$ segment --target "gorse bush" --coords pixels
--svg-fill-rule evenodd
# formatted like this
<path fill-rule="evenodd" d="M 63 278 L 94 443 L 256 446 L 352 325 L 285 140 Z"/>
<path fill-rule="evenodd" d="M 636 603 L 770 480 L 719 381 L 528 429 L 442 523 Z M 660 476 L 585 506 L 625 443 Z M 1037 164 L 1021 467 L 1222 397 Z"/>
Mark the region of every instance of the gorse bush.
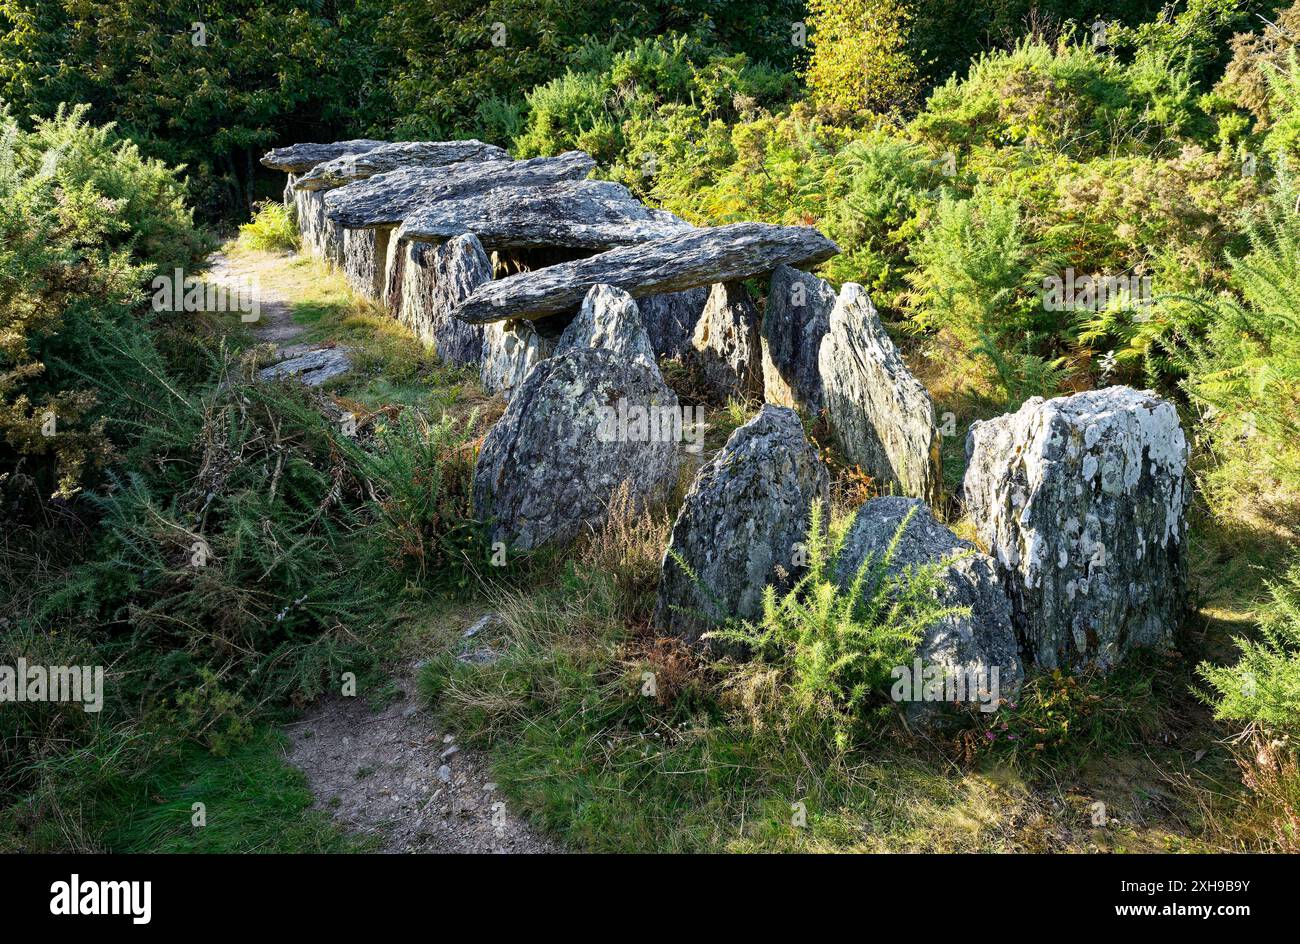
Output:
<path fill-rule="evenodd" d="M 6 111 L 0 112 L 0 337 L 0 486 L 19 472 L 45 494 L 73 495 L 90 469 L 103 464 L 112 446 L 104 434 L 105 415 L 98 390 L 82 381 L 67 365 L 78 363 L 78 353 L 95 346 L 99 334 L 117 327 L 141 334 L 140 343 L 149 344 L 140 310 L 146 283 L 157 272 L 192 264 L 206 246 L 182 200 L 182 187 L 173 170 L 142 158 L 134 144 L 116 137 L 111 126 L 96 128 L 85 122 L 85 107 L 63 110 L 24 133 Z"/>
<path fill-rule="evenodd" d="M 948 561 L 891 572 L 895 550 L 915 510 L 905 517 L 884 553 L 870 553 L 843 587 L 838 580 L 839 561 L 852 519 L 823 529 L 824 507 L 818 503 L 812 508 L 806 541 L 808 570 L 783 594 L 770 584 L 763 592 L 761 616 L 751 621 L 735 621 L 707 633 L 705 638 L 743 648 L 763 662 L 780 668 L 784 673 L 796 708 L 822 713 L 835 720 L 838 741 L 846 745 L 855 715 L 888 688 L 892 668 L 909 662 L 926 630 L 942 619 L 964 612 L 961 608 L 945 607 L 936 599 L 940 576 Z"/>
<path fill-rule="evenodd" d="M 1210 688 L 1204 696 L 1213 705 L 1216 719 L 1260 727 L 1264 735 L 1300 735 L 1300 563 L 1292 562 L 1279 579 L 1269 584 L 1269 599 L 1262 612 L 1259 639 L 1239 637 L 1233 640 L 1241 652 L 1241 659 L 1233 665 L 1217 666 L 1207 662 L 1198 666 L 1198 673 Z"/>

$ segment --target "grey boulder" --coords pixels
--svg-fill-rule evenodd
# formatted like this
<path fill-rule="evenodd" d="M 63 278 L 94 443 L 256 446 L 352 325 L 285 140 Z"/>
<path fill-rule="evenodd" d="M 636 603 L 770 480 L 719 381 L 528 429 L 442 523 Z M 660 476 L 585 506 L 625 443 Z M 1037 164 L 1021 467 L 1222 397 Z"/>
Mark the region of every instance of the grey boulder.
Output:
<path fill-rule="evenodd" d="M 1149 393 L 1118 386 L 1053 399 L 1031 398 L 1017 412 L 972 425 L 967 440 L 968 463 L 963 486 L 966 508 L 981 541 L 995 559 L 1012 604 L 1013 617 L 1025 648 L 1044 668 L 1096 666 L 1108 671 L 1134 647 L 1166 645 L 1182 616 L 1186 600 L 1186 512 L 1192 489 L 1186 473 L 1188 446 L 1174 405 Z"/>
<path fill-rule="evenodd" d="M 645 207 L 621 184 L 596 180 L 570 180 L 546 185 L 498 187 L 463 199 L 439 200 L 414 210 L 403 222 L 398 238 L 437 240 L 468 232 L 474 233 L 487 250 L 563 247 L 604 250 L 616 246 L 631 245 L 692 229 L 690 225 L 674 215 Z"/>
<path fill-rule="evenodd" d="M 819 362 L 820 346 L 829 328 L 830 316 L 837 299 L 834 289 L 824 280 L 788 266 L 781 266 L 773 271 L 762 321 L 762 367 L 764 396 L 767 402 L 798 408 L 814 415 L 821 410 L 823 396 Z"/>
<path fill-rule="evenodd" d="M 508 186 L 534 186 L 584 179 L 596 165 L 591 157 L 583 152 L 571 151 L 555 157 L 513 161 L 462 162 L 435 167 L 404 167 L 357 181 L 327 192 L 325 200 L 327 216 L 339 226 L 355 228 L 398 225 L 418 209 L 434 202 L 479 196 L 493 189 Z"/>
<path fill-rule="evenodd" d="M 471 139 L 456 141 L 432 142 L 404 142 L 386 143 L 362 152 L 351 152 L 316 164 L 295 183 L 296 188 L 304 190 L 328 190 L 356 181 L 403 167 L 434 167 L 465 161 L 510 161 L 508 153 L 499 147 Z"/>
<path fill-rule="evenodd" d="M 836 580 L 846 591 L 869 556 L 887 576 L 896 578 L 911 569 L 944 561 L 951 562 L 939 572 L 938 601 L 943 607 L 968 610 L 943 617 L 927 630 L 916 652 L 923 672 L 917 674 L 912 663 L 899 667 L 898 681 L 906 674 L 906 687 L 895 686 L 910 718 L 929 718 L 938 702 L 950 700 L 941 690 L 949 684 L 947 695 L 961 701 L 986 705 L 989 712 L 997 707 L 997 699 L 1013 699 L 1023 680 L 1024 674 L 1009 601 L 993 560 L 934 519 L 927 505 L 917 499 L 890 496 L 871 500 L 859 508 L 836 562 Z M 884 559 L 896 535 L 900 538 L 887 565 Z M 936 678 L 941 689 L 938 695 L 925 687 Z"/>
<path fill-rule="evenodd" d="M 574 310 L 591 287 L 607 283 L 637 298 L 722 282 L 732 282 L 767 273 L 782 263 L 797 266 L 814 265 L 838 253 L 838 247 L 812 227 L 748 223 L 739 223 L 717 227 L 686 230 L 679 234 L 603 252 L 590 257 L 510 276 L 481 287 L 457 310 L 457 316 L 474 324 L 516 318 L 534 318 Z"/>
<path fill-rule="evenodd" d="M 798 416 L 788 408 L 766 405 L 756 417 L 735 431 L 721 451 L 699 470 L 674 523 L 670 544 L 665 556 L 653 620 L 656 628 L 695 643 L 703 633 L 732 617 L 750 619 L 760 615 L 763 590 L 769 583 L 786 589 L 797 572 L 797 545 L 805 541 L 813 502 L 829 500 L 829 474 L 805 435 Z M 679 556 L 694 573 L 695 579 L 678 563 Z"/>
<path fill-rule="evenodd" d="M 678 400 L 665 384 L 656 367 L 600 349 L 575 349 L 543 361 L 530 372 L 484 441 L 475 469 L 473 494 L 476 516 L 491 523 L 492 540 L 522 551 L 567 543 L 604 522 L 612 496 L 624 485 L 634 508 L 665 498 L 677 480 L 679 449 L 677 441 L 656 441 L 655 437 L 631 435 L 617 424 L 620 404 L 653 412 L 678 410 Z"/>
<path fill-rule="evenodd" d="M 819 349 L 819 365 L 825 406 L 834 437 L 847 459 L 860 466 L 881 485 L 898 489 L 901 494 L 938 504 L 941 488 L 940 463 L 940 437 L 929 392 L 912 374 L 881 324 L 868 295 L 858 284 L 846 282 L 831 313 L 828 330 Z"/>

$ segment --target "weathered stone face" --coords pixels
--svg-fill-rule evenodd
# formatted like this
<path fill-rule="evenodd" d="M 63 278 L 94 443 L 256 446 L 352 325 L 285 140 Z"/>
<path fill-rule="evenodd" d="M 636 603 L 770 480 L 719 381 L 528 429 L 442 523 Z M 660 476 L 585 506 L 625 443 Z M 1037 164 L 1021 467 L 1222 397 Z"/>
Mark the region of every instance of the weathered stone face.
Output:
<path fill-rule="evenodd" d="M 653 623 L 661 630 L 696 642 L 703 633 L 730 617 L 755 618 L 761 611 L 761 596 L 767 583 L 787 588 L 796 570 L 795 544 L 805 541 L 813 501 L 829 501 L 829 475 L 813 447 L 808 443 L 797 415 L 787 408 L 766 405 L 756 417 L 733 433 L 724 448 L 699 471 L 675 522 L 658 593 Z M 679 554 L 698 577 L 693 581 L 673 557 Z"/>
<path fill-rule="evenodd" d="M 509 321 L 482 325 L 483 337 L 480 359 L 480 382 L 488 394 L 500 394 L 508 401 L 536 365 L 551 356 L 557 339 L 541 335 L 531 321 Z"/>
<path fill-rule="evenodd" d="M 967 442 L 968 465 L 963 487 L 967 511 L 995 560 L 1008 591 L 1021 641 L 1042 667 L 1081 667 L 1092 662 L 1107 671 L 1133 647 L 1166 645 L 1182 615 L 1186 599 L 1185 570 L 1186 511 L 1191 491 L 1186 475 L 1188 448 L 1173 404 L 1123 386 L 1052 399 L 1032 398 L 1015 413 L 972 425 Z"/>
<path fill-rule="evenodd" d="M 763 394 L 760 325 L 759 313 L 742 283 L 714 284 L 693 334 L 691 356 L 716 397 L 722 400 L 733 397 L 743 400 L 760 399 Z"/>
<path fill-rule="evenodd" d="M 828 283 L 808 273 L 781 265 L 772 274 L 762 322 L 763 376 L 764 395 L 767 402 L 793 407 L 814 415 L 822 408 L 822 386 L 819 363 L 820 345 L 829 328 L 829 318 L 838 297 Z"/>
<path fill-rule="evenodd" d="M 576 349 L 550 358 L 537 365 L 517 390 L 506 411 L 484 440 L 475 471 L 474 502 L 477 517 L 492 521 L 492 538 L 520 551 L 569 542 L 604 521 L 611 497 L 624 482 L 635 506 L 665 497 L 676 481 L 679 458 L 678 442 L 651 441 L 650 430 L 621 429 L 616 421 L 620 403 L 653 411 L 678 410 L 677 399 L 664 383 L 656 367 L 600 349 Z"/>
<path fill-rule="evenodd" d="M 514 161 L 467 161 L 435 167 L 404 167 L 354 182 L 326 192 L 326 215 L 338 225 L 353 228 L 399 225 L 419 208 L 440 201 L 475 197 L 502 186 L 529 187 L 585 178 L 596 164 L 586 153 L 574 151 L 553 157 Z"/>
<path fill-rule="evenodd" d="M 577 316 L 565 329 L 555 349 L 556 356 L 569 350 L 593 348 L 607 350 L 626 360 L 637 360 L 652 366 L 656 364 L 655 353 L 641 320 L 637 303 L 626 293 L 612 287 L 600 285 L 593 288 L 587 295 Z"/>
<path fill-rule="evenodd" d="M 901 494 L 937 504 L 940 494 L 940 440 L 931 399 L 923 385 L 911 374 L 894 344 L 885 331 L 865 290 L 853 283 L 845 283 L 831 313 L 829 327 L 819 350 L 819 364 L 825 405 L 833 434 L 844 455 L 883 485 L 896 488 Z"/>
<path fill-rule="evenodd" d="M 622 289 L 635 298 L 680 291 L 714 283 L 736 282 L 772 271 L 777 265 L 814 265 L 838 253 L 838 247 L 812 227 L 746 223 L 687 230 L 681 234 L 614 249 L 587 258 L 501 279 L 482 287 L 457 310 L 457 317 L 475 324 L 516 318 L 533 319 L 575 309 L 592 286 L 604 283 Z"/>
<path fill-rule="evenodd" d="M 440 245 L 412 241 L 399 245 L 402 254 L 398 319 L 409 327 L 418 338 L 433 347 L 439 358 L 446 363 L 460 366 L 480 364 L 483 346 L 483 331 L 481 326 L 468 325 L 450 316 L 451 309 L 478 285 L 491 278 L 491 266 L 486 253 L 473 235 L 465 234 Z"/>
<path fill-rule="evenodd" d="M 465 161 L 509 161 L 509 154 L 499 147 L 471 139 L 457 141 L 435 142 L 402 142 L 386 143 L 360 153 L 352 152 L 318 163 L 303 175 L 295 184 L 300 190 L 327 190 L 403 167 L 433 167 Z"/>
<path fill-rule="evenodd" d="M 342 230 L 342 268 L 346 280 L 353 291 L 362 296 L 377 301 L 382 299 L 385 286 L 385 264 L 392 228 L 376 230 Z"/>
<path fill-rule="evenodd" d="M 303 174 L 320 163 L 349 154 L 365 152 L 384 145 L 386 142 L 369 139 L 355 139 L 330 143 L 302 143 L 280 148 L 273 149 L 261 158 L 261 163 L 268 168 L 298 174 Z"/>
<path fill-rule="evenodd" d="M 303 249 L 309 254 L 336 265 L 343 265 L 343 238 L 341 232 L 325 217 L 323 195 L 315 192 L 293 191 L 294 214 L 298 224 Z"/>
<path fill-rule="evenodd" d="M 969 608 L 969 615 L 950 615 L 929 628 L 916 653 L 926 671 L 932 667 L 956 679 L 957 670 L 965 671 L 967 677 L 989 681 L 988 697 L 978 699 L 978 689 L 966 688 L 965 702 L 983 702 L 994 708 L 993 695 L 1008 700 L 1016 694 L 1024 675 L 1009 602 L 993 560 L 935 520 L 926 504 L 917 499 L 884 496 L 861 505 L 837 561 L 837 582 L 846 590 L 868 557 L 881 564 L 904 519 L 908 521 L 885 572 L 897 577 L 904 569 L 944 561 L 952 561 L 942 573 L 938 601 L 944 606 Z M 910 699 L 905 707 L 911 719 L 929 718 L 937 703 L 924 700 L 919 678 L 910 664 L 899 668 L 908 670 Z M 995 667 L 997 692 L 992 690 Z"/>
<path fill-rule="evenodd" d="M 644 206 L 623 185 L 600 180 L 576 180 L 538 186 L 499 187 L 464 199 L 436 201 L 414 210 L 404 221 L 398 238 L 435 241 L 466 232 L 474 233 L 487 250 L 565 247 L 600 250 L 638 243 L 691 229 L 690 225 L 674 215 Z"/>
<path fill-rule="evenodd" d="M 710 294 L 710 288 L 702 286 L 678 292 L 646 296 L 637 300 L 642 319 L 657 355 L 663 358 L 681 358 L 693 350 L 692 343 L 695 329 Z"/>

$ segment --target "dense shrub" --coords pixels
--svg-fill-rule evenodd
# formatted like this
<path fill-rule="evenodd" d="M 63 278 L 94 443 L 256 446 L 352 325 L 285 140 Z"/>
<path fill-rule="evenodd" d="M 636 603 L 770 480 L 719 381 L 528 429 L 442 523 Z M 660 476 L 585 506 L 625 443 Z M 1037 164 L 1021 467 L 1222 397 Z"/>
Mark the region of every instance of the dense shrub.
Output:
<path fill-rule="evenodd" d="M 0 114 L 0 316 L 0 482 L 18 472 L 36 480 L 43 491 L 67 496 L 78 489 L 89 466 L 102 465 L 111 445 L 104 435 L 104 421 L 113 408 L 79 373 L 82 352 L 97 347 L 101 356 L 111 356 L 100 337 L 114 326 L 138 335 L 146 329 L 141 309 L 148 281 L 157 273 L 192 265 L 206 245 L 182 199 L 182 187 L 173 169 L 141 157 L 135 145 L 116 136 L 111 126 L 96 128 L 86 122 L 86 108 L 78 107 L 36 123 L 32 132 L 22 132 L 7 111 Z"/>

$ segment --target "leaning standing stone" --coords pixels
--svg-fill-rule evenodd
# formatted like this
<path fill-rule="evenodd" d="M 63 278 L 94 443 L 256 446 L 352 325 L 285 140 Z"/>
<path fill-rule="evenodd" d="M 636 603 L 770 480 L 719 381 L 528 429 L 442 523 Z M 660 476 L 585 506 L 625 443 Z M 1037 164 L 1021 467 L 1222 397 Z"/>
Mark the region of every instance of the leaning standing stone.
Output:
<path fill-rule="evenodd" d="M 677 481 L 678 441 L 654 435 L 663 417 L 680 416 L 677 400 L 654 366 L 601 349 L 576 349 L 550 358 L 533 369 L 484 441 L 475 469 L 474 502 L 477 517 L 492 522 L 492 539 L 524 552 L 545 545 L 563 545 L 604 522 L 612 496 L 625 482 L 634 507 L 665 498 Z M 637 421 L 641 415 L 652 418 L 648 425 Z"/>
<path fill-rule="evenodd" d="M 763 590 L 770 582 L 785 587 L 796 568 L 795 544 L 805 541 L 813 500 L 828 501 L 829 474 L 805 435 L 798 416 L 788 408 L 766 405 L 755 418 L 734 432 L 723 449 L 699 471 L 674 524 L 670 546 L 665 556 L 654 619 L 657 628 L 693 641 L 729 617 L 752 618 L 760 614 Z M 694 580 L 675 558 L 679 555 L 696 575 Z"/>
<path fill-rule="evenodd" d="M 822 340 L 829 328 L 830 314 L 836 304 L 836 294 L 828 283 L 808 273 L 783 265 L 773 271 L 762 322 L 763 384 L 765 401 L 804 410 L 812 415 L 818 413 L 822 405 L 822 386 L 819 363 L 819 353 Z"/>
<path fill-rule="evenodd" d="M 833 434 L 844 455 L 883 485 L 896 488 L 903 494 L 937 504 L 940 493 L 940 438 L 929 393 L 912 374 L 881 324 L 868 295 L 858 284 L 846 282 L 831 313 L 828 332 L 821 342 L 819 361 L 825 404 Z"/>
<path fill-rule="evenodd" d="M 1047 400 L 1032 397 L 1019 411 L 971 426 L 966 445 L 968 464 L 963 488 L 967 509 L 982 543 L 990 549 L 1008 589 L 1017 628 L 1028 651 L 1046 668 L 1096 666 L 1108 671 L 1133 647 L 1166 645 L 1182 615 L 1186 599 L 1185 516 L 1191 492 L 1185 469 L 1189 450 L 1174 405 L 1149 393 L 1119 386 Z"/>

